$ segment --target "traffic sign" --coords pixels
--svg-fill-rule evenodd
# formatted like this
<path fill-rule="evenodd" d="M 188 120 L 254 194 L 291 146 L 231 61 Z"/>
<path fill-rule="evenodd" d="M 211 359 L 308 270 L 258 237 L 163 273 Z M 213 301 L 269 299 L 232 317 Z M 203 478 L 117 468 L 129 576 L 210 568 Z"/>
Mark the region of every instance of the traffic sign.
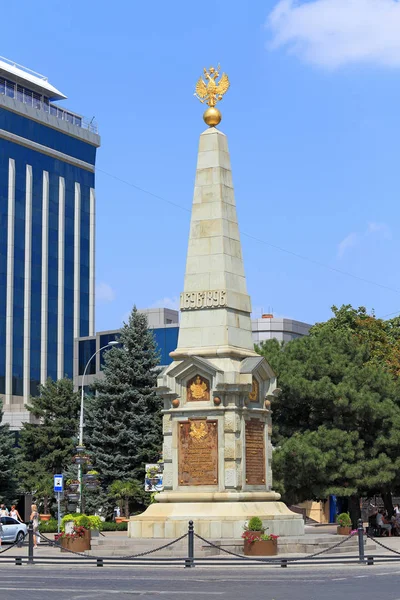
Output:
<path fill-rule="evenodd" d="M 54 492 L 63 492 L 63 475 L 54 475 Z"/>

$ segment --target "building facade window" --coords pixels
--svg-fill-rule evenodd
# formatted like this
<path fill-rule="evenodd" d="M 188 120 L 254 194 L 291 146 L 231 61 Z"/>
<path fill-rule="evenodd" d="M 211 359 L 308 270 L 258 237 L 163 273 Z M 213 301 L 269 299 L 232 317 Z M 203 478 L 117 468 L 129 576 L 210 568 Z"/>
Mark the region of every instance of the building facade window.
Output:
<path fill-rule="evenodd" d="M 79 375 L 83 375 L 86 366 L 89 360 L 93 355 L 96 351 L 96 338 L 91 338 L 93 339 L 81 340 L 79 342 L 79 356 L 78 360 L 79 368 Z M 86 374 L 91 375 L 96 374 L 96 361 L 94 357 L 88 366 Z"/>

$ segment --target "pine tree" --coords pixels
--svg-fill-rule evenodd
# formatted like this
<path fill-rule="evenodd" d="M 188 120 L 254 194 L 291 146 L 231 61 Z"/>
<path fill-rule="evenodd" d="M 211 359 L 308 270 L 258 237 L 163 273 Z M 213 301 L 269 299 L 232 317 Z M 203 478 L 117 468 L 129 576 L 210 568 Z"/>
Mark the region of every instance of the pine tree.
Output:
<path fill-rule="evenodd" d="M 348 498 L 354 525 L 359 515 L 359 497 L 363 495 L 386 494 L 400 485 L 400 408 L 398 402 L 397 383 L 383 361 L 371 360 L 372 352 L 371 346 L 363 337 L 345 329 L 320 326 L 312 335 L 281 345 L 275 340 L 266 341 L 259 349 L 277 374 L 282 394 L 271 402 L 274 416 L 273 443 L 278 446 L 273 457 L 275 474 L 282 482 L 285 489 L 285 499 L 290 502 L 326 498 L 330 494 Z"/>
<path fill-rule="evenodd" d="M 27 409 L 35 417 L 36 423 L 24 423 L 20 435 L 21 459 L 19 466 L 20 479 L 25 490 L 36 490 L 38 496 L 44 497 L 46 505 L 52 490 L 52 478 L 54 474 L 60 473 L 71 464 L 77 439 L 80 404 L 79 393 L 73 391 L 73 382 L 69 379 L 65 378 L 55 382 L 50 379 L 39 390 L 39 396 L 32 397 Z"/>
<path fill-rule="evenodd" d="M 15 501 L 16 497 L 16 451 L 14 447 L 14 440 L 12 432 L 10 432 L 8 424 L 0 425 L 0 501 L 8 503 Z M 2 400 L 0 398 L 0 423 L 2 422 L 3 416 L 2 406 L 3 406 Z"/>
<path fill-rule="evenodd" d="M 154 370 L 159 361 L 153 334 L 148 329 L 147 317 L 134 307 L 127 323 L 124 323 L 120 337 L 120 347 L 113 348 L 105 354 L 104 378 L 95 383 L 96 395 L 88 401 L 89 409 L 86 414 L 86 427 L 88 448 L 93 454 L 95 469 L 99 470 L 104 490 L 115 480 L 136 480 L 143 484 L 145 463 L 158 460 L 162 445 L 161 401 L 155 393 L 156 381 L 156 374 Z"/>

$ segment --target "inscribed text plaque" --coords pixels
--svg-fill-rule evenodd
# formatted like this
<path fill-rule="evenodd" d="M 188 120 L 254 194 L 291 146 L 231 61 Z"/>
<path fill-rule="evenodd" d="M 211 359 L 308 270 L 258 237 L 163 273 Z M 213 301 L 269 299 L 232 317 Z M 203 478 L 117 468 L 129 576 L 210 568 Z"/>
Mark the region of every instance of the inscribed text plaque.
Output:
<path fill-rule="evenodd" d="M 178 485 L 185 486 L 218 485 L 218 428 L 216 420 L 194 419 L 179 423 L 179 447 L 178 470 Z"/>
<path fill-rule="evenodd" d="M 251 419 L 245 422 L 246 471 L 246 483 L 250 485 L 265 485 L 265 446 L 264 423 L 257 419 Z"/>

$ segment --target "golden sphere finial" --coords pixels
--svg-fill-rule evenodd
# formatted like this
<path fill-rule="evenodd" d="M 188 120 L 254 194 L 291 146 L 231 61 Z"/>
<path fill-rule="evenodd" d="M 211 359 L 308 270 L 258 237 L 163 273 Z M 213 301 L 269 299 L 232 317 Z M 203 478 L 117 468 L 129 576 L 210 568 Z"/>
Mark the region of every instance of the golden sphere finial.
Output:
<path fill-rule="evenodd" d="M 221 100 L 230 86 L 228 76 L 224 73 L 220 76 L 220 66 L 218 65 L 217 69 L 211 66 L 208 72 L 206 68 L 204 71 L 204 80 L 200 77 L 196 85 L 196 91 L 195 95 L 202 103 L 206 103 L 209 107 L 204 113 L 203 118 L 206 123 L 209 127 L 214 127 L 219 124 L 222 118 L 220 111 L 214 107 Z"/>
<path fill-rule="evenodd" d="M 222 117 L 221 113 L 217 108 L 213 107 L 209 107 L 203 114 L 203 118 L 206 124 L 210 127 L 214 127 L 218 125 L 221 121 Z"/>

